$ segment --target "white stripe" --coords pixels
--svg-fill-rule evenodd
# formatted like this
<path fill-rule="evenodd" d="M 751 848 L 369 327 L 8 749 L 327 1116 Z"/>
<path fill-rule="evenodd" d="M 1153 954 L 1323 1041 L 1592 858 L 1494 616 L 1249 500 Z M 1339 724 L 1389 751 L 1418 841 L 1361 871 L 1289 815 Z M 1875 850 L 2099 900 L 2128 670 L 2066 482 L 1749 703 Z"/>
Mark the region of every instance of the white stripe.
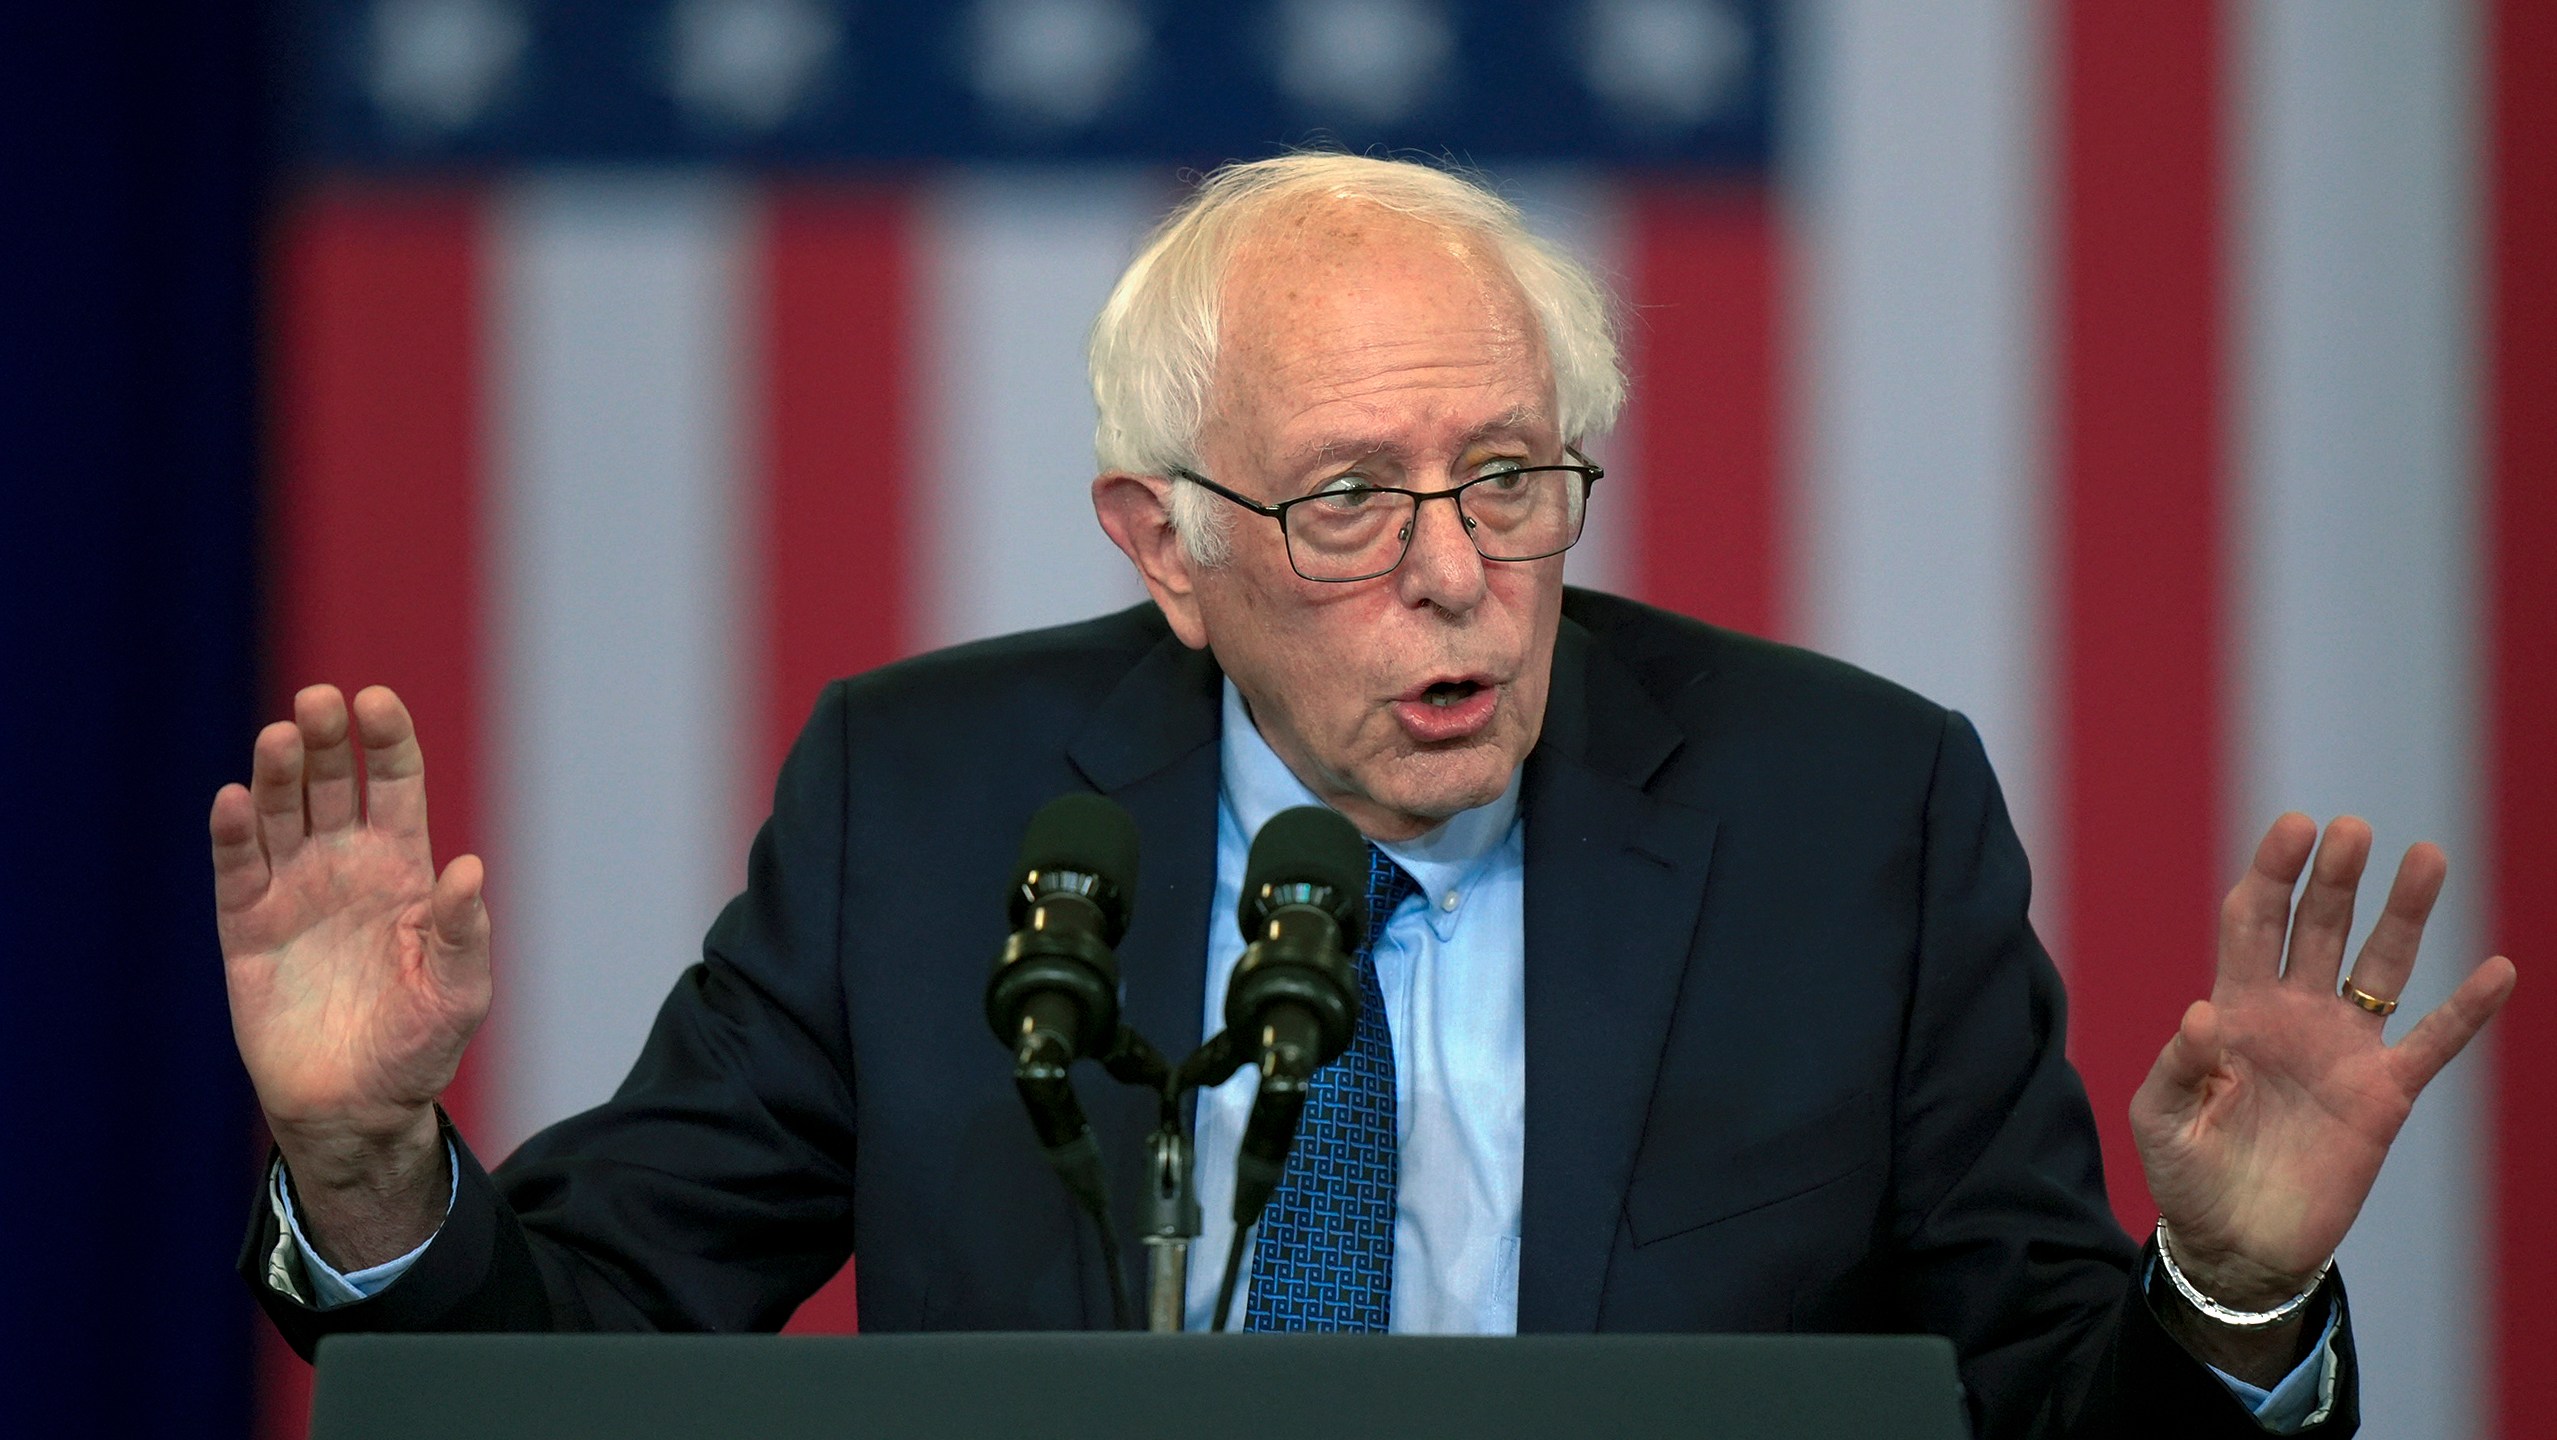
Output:
<path fill-rule="evenodd" d="M 498 478 L 494 491 L 500 658 L 493 720 L 494 817 L 504 853 L 491 891 L 498 939 L 500 1081 L 491 1108 L 492 1156 L 544 1124 L 605 1099 L 631 1065 L 656 1010 L 739 873 L 732 816 L 747 713 L 732 650 L 740 622 L 732 548 L 739 431 L 734 394 L 742 205 L 727 187 L 692 179 L 566 176 L 533 180 L 506 194 L 495 215 Z"/>
<path fill-rule="evenodd" d="M 1895 0 L 1822 0 L 1806 7 L 1796 28 L 1808 52 L 1787 124 L 1800 143 L 1786 163 L 1800 195 L 1801 343 L 1800 471 L 1789 606 L 1807 643 L 1875 670 L 1971 715 L 1986 741 L 2031 854 L 2047 857 L 2049 828 L 2043 617 L 2048 614 L 2039 387 L 2046 327 L 2039 301 L 2043 108 L 2039 25 L 2025 0 L 1910 6 Z"/>
<path fill-rule="evenodd" d="M 2484 871 L 2476 804 L 2476 506 L 2469 367 L 2473 347 L 2467 274 L 2475 249 L 2471 37 L 2466 6 L 2347 0 L 2313 7 L 2257 1 L 2236 31 L 2238 298 L 2242 343 L 2238 528 L 2241 754 L 2230 873 L 2269 817 L 2284 808 L 2365 815 L 2380 837 L 2357 928 L 2365 934 L 2405 844 L 2432 838 L 2453 855 L 2453 879 L 2433 922 L 2397 1033 L 2474 963 Z M 2340 1261 L 2354 1298 L 2367 1436 L 2380 1440 L 2479 1434 L 2487 1377 L 2483 1367 L 2481 1068 L 2473 1056 L 2439 1080 L 2404 1131 Z"/>
<path fill-rule="evenodd" d="M 1101 532 L 1089 502 L 1095 413 L 1085 375 L 1084 346 L 1092 320 L 1168 198 L 1146 171 L 965 171 L 929 191 L 922 224 L 923 466 L 920 500 L 927 572 L 921 582 L 922 636 L 939 645 L 1080 618 L 1133 603 L 1144 594 L 1132 567 Z"/>

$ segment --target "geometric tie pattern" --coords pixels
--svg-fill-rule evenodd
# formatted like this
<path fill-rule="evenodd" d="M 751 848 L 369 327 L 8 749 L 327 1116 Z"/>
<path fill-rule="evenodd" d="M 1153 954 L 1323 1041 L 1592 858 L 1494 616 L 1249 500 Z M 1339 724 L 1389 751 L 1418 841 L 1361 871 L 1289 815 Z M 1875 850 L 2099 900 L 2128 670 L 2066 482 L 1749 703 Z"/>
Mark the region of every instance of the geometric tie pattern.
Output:
<path fill-rule="evenodd" d="M 1374 942 L 1403 901 L 1420 893 L 1416 882 L 1371 842 L 1368 892 L 1369 938 L 1354 957 L 1362 1002 L 1349 1050 L 1314 1075 L 1287 1168 L 1256 1230 L 1244 1329 L 1254 1331 L 1385 1331 L 1389 1323 L 1398 1174 L 1397 1087 L 1387 1015 L 1373 954 Z"/>

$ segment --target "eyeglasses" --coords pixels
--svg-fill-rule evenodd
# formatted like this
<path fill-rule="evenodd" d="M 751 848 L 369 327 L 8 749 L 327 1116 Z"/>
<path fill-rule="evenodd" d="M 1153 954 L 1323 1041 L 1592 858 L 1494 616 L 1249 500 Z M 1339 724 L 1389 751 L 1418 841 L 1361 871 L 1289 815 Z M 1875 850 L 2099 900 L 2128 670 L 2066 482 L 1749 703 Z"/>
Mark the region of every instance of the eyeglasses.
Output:
<path fill-rule="evenodd" d="M 1294 570 L 1310 582 L 1347 583 L 1380 577 L 1398 568 L 1407 553 L 1421 503 L 1444 498 L 1452 501 L 1478 554 L 1487 561 L 1521 562 L 1547 558 L 1569 549 L 1582 534 L 1588 493 L 1605 471 L 1568 449 L 1582 464 L 1499 468 L 1451 489 L 1425 492 L 1350 483 L 1267 506 L 1189 470 L 1174 466 L 1169 473 L 1280 524 Z"/>

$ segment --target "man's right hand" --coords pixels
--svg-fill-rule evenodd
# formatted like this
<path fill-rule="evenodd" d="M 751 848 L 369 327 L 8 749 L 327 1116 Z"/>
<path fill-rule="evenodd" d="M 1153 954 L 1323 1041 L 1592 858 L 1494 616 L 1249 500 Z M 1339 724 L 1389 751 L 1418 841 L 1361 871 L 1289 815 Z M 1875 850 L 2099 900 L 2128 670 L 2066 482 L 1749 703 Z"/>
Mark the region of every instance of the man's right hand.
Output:
<path fill-rule="evenodd" d="M 214 799 L 210 821 L 217 915 L 236 1042 L 291 1175 L 305 1234 L 332 1264 L 349 1271 L 397 1258 L 433 1235 L 444 1213 L 449 1175 L 434 1108 L 490 1002 L 489 927 L 482 899 L 483 867 L 475 856 L 456 857 L 438 879 L 429 846 L 422 755 L 408 711 L 387 687 L 366 688 L 349 708 L 337 688 L 319 685 L 296 694 L 293 719 L 266 726 L 256 740 L 251 784 L 225 786 Z"/>

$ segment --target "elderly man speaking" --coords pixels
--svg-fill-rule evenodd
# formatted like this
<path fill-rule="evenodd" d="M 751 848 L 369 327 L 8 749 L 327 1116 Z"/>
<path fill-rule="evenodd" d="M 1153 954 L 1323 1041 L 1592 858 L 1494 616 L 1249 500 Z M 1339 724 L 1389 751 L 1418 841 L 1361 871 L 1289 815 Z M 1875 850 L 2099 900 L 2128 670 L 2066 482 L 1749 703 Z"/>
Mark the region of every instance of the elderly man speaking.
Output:
<path fill-rule="evenodd" d="M 1318 1075 L 1301 1156 L 1250 1244 L 1244 1326 L 1421 1331 L 1924 1330 L 1951 1338 L 1982 1435 L 2349 1433 L 2357 1411 L 2346 1297 L 2330 1265 L 2416 1095 L 2498 1009 L 2515 971 L 2493 958 L 2393 1047 L 2382 1038 L 2446 868 L 2437 849 L 2408 851 L 2369 942 L 2346 970 L 2344 944 L 2372 836 L 2358 820 L 2276 819 L 2221 912 L 2217 981 L 2165 1044 L 2131 1114 L 2160 1226 L 2143 1247 L 2111 1218 L 2084 1091 L 2064 1057 L 2061 984 L 2027 922 L 2028 870 L 1975 732 L 1962 717 L 1845 665 L 1562 584 L 1563 561 L 1604 478 L 1577 443 L 1611 424 L 1624 392 L 1606 296 L 1492 193 L 1426 165 L 1302 154 L 1212 174 L 1132 263 L 1093 331 L 1101 525 L 1141 572 L 1152 603 L 1085 623 L 933 653 L 832 685 L 791 755 L 749 870 L 616 1096 L 484 1172 L 435 1105 L 490 1002 L 489 920 L 475 857 L 432 869 L 420 742 L 391 692 L 306 688 L 211 810 L 216 896 L 236 1035 L 278 1147 L 243 1268 L 288 1338 L 382 1329 L 774 1329 L 857 1249 L 864 1328 L 1071 1328 L 1105 1323 L 1104 1266 L 1053 1183 L 984 1036 L 981 999 L 1022 824 L 1055 795 L 1099 791 L 1136 817 L 1145 860 L 1121 956 L 1131 1017 L 1161 1045 L 1184 1048 L 1218 1025 L 1246 846 L 1263 821 L 1295 804 L 1328 805 L 1368 837 L 1377 936 L 1355 961 L 1368 1003 L 1346 1059 Z M 1250 1096 L 1248 1074 L 1200 1101 L 1200 1170 L 1217 1220 Z M 1105 1144 L 1128 1157 L 1151 1105 L 1094 1100 Z M 1232 1236 L 1212 1220 L 1188 1299 L 1203 1319 Z"/>

